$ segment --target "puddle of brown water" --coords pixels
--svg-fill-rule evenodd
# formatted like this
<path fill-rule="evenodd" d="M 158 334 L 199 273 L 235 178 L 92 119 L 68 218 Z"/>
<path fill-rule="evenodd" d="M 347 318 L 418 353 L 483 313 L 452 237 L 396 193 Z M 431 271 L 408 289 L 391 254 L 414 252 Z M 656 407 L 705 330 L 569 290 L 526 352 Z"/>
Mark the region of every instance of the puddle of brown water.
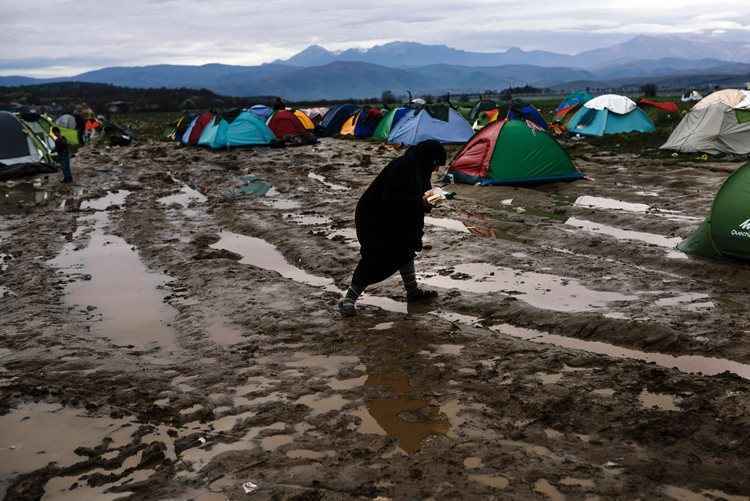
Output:
<path fill-rule="evenodd" d="M 574 312 L 606 307 L 610 302 L 633 300 L 635 297 L 613 292 L 595 291 L 587 288 L 576 280 L 554 275 L 521 271 L 510 268 L 500 267 L 487 263 L 467 263 L 457 265 L 453 268 L 454 272 L 451 276 L 431 275 L 422 279 L 426 285 L 448 289 L 453 288 L 469 292 L 482 294 L 494 292 L 509 294 L 535 307 L 556 311 Z"/>
<path fill-rule="evenodd" d="M 367 400 L 365 406 L 351 412 L 362 420 L 358 432 L 368 434 L 386 435 L 399 439 L 399 448 L 408 454 L 412 454 L 419 450 L 424 440 L 430 436 L 438 434 L 447 434 L 451 429 L 451 425 L 446 416 L 435 409 L 427 401 L 403 398 L 409 392 L 410 384 L 406 374 L 396 373 L 381 375 L 370 375 L 366 382 L 366 386 L 387 386 L 397 398 L 391 399 L 377 399 Z"/>
<path fill-rule="evenodd" d="M 615 358 L 638 360 L 655 364 L 669 369 L 674 368 L 686 373 L 699 373 L 710 376 L 728 372 L 735 374 L 745 379 L 750 379 L 750 365 L 743 364 L 725 359 L 689 355 L 683 356 L 675 356 L 654 352 L 645 352 L 624 348 L 601 342 L 584 340 L 546 333 L 537 330 L 521 328 L 508 324 L 503 324 L 490 327 L 490 329 L 497 332 L 537 343 L 547 344 L 609 356 Z"/>
<path fill-rule="evenodd" d="M 626 202 L 609 198 L 592 196 L 579 196 L 574 203 L 574 206 L 599 209 L 605 209 L 620 210 L 630 212 L 645 213 L 649 210 L 650 206 L 646 204 Z"/>
<path fill-rule="evenodd" d="M 91 218 L 94 222 L 94 230 L 86 247 L 81 250 L 75 250 L 75 243 L 68 243 L 57 257 L 47 263 L 53 266 L 84 275 L 90 275 L 91 280 L 81 280 L 68 284 L 66 301 L 72 304 L 95 307 L 94 313 L 101 319 L 93 325 L 93 331 L 119 344 L 145 346 L 154 343 L 168 350 L 177 350 L 176 334 L 168 324 L 174 318 L 175 310 L 164 302 L 164 297 L 158 288 L 170 280 L 170 276 L 148 270 L 138 255 L 125 240 L 118 236 L 105 233 L 105 227 L 108 223 L 108 215 L 104 212 L 99 212 Z M 86 201 L 87 208 L 103 211 L 114 205 L 122 205 L 129 192 L 120 191 L 95 200 Z"/>
<path fill-rule="evenodd" d="M 678 307 L 678 308 L 690 311 L 698 311 L 706 309 L 711 309 L 715 307 L 714 303 L 710 301 L 704 301 L 710 297 L 708 294 L 697 293 L 683 293 L 670 297 L 662 298 L 655 301 L 654 304 L 661 307 Z"/>
<path fill-rule="evenodd" d="M 591 233 L 601 234 L 613 237 L 619 240 L 632 240 L 639 241 L 665 248 L 672 249 L 683 240 L 678 237 L 668 237 L 661 235 L 630 230 L 625 230 L 618 228 L 577 218 L 571 217 L 564 224 L 575 227 Z"/>
<path fill-rule="evenodd" d="M 332 190 L 337 191 L 348 191 L 350 188 L 346 186 L 328 182 L 324 176 L 316 173 L 311 172 L 308 174 L 308 178 L 315 180 L 326 186 Z"/>
<path fill-rule="evenodd" d="M 333 379 L 329 380 L 327 384 L 334 390 L 339 391 L 344 391 L 354 389 L 364 385 L 367 379 L 367 375 L 355 378 L 347 379 Z"/>
<path fill-rule="evenodd" d="M 292 459 L 307 459 L 314 460 L 323 459 L 328 457 L 332 457 L 337 454 L 333 451 L 316 451 L 304 449 L 295 449 L 286 452 L 286 456 Z"/>
<path fill-rule="evenodd" d="M 80 207 L 81 210 L 86 210 L 88 209 L 98 211 L 104 211 L 110 208 L 124 205 L 127 197 L 130 193 L 130 191 L 124 190 L 120 190 L 115 192 L 107 192 L 107 194 L 101 197 L 96 198 L 83 201 Z"/>
<path fill-rule="evenodd" d="M 104 438 L 123 426 L 127 420 L 85 416 L 85 412 L 53 404 L 39 403 L 35 404 L 25 404 L 0 417 L 0 482 L 17 474 L 29 472 L 55 462 L 62 467 L 87 460 L 73 452 L 78 446 L 93 447 L 100 444 Z"/>
<path fill-rule="evenodd" d="M 328 216 L 316 215 L 311 215 L 299 214 L 287 213 L 289 214 L 284 214 L 284 218 L 293 222 L 296 224 L 304 226 L 327 225 L 332 223 L 332 219 Z"/>
<path fill-rule="evenodd" d="M 274 451 L 283 446 L 291 443 L 294 441 L 294 437 L 291 435 L 273 435 L 261 439 L 261 447 L 266 451 Z"/>
<path fill-rule="evenodd" d="M 174 194 L 159 198 L 158 202 L 166 206 L 169 206 L 173 204 L 177 204 L 184 208 L 188 208 L 191 203 L 204 203 L 207 201 L 207 197 L 201 193 L 183 184 L 179 192 Z"/>
<path fill-rule="evenodd" d="M 260 202 L 274 209 L 283 210 L 292 210 L 301 208 L 302 204 L 298 201 L 294 200 L 279 198 L 273 199 L 261 199 Z"/>
<path fill-rule="evenodd" d="M 651 393 L 644 388 L 641 392 L 638 397 L 639 402 L 642 408 L 647 409 L 656 409 L 664 411 L 680 411 L 680 408 L 677 406 L 678 400 L 674 395 L 659 393 Z"/>
<path fill-rule="evenodd" d="M 543 385 L 550 385 L 559 383 L 563 379 L 563 374 L 559 373 L 543 373 L 542 372 L 535 374 L 541 381 Z"/>
<path fill-rule="evenodd" d="M 323 414 L 333 411 L 341 410 L 349 401 L 345 399 L 340 395 L 336 394 L 327 397 L 320 394 L 311 394 L 300 397 L 295 403 L 304 405 L 312 409 L 312 416 Z"/>
<path fill-rule="evenodd" d="M 220 231 L 220 240 L 209 247 L 216 249 L 225 249 L 242 256 L 240 263 L 250 265 L 267 270 L 277 272 L 282 276 L 297 282 L 319 287 L 330 285 L 333 283 L 332 279 L 312 275 L 288 263 L 276 247 L 262 239 L 239 234 L 228 231 Z"/>
<path fill-rule="evenodd" d="M 594 481 L 590 479 L 582 479 L 570 477 L 565 477 L 559 481 L 560 485 L 572 487 L 578 487 L 586 489 L 594 489 L 595 485 Z"/>
<path fill-rule="evenodd" d="M 538 493 L 544 496 L 553 501 L 564 501 L 566 498 L 558 489 L 551 484 L 545 479 L 539 479 L 534 483 L 533 490 Z"/>
<path fill-rule="evenodd" d="M 222 317 L 214 317 L 209 319 L 206 330 L 210 339 L 221 346 L 231 346 L 244 340 L 242 330 L 238 327 L 228 323 Z"/>
<path fill-rule="evenodd" d="M 496 475 L 486 475 L 477 474 L 473 475 L 469 475 L 468 478 L 473 481 L 485 486 L 500 490 L 507 488 L 510 482 L 507 478 L 502 476 Z"/>
<path fill-rule="evenodd" d="M 482 467 L 483 466 L 483 462 L 481 458 L 479 457 L 468 457 L 464 459 L 463 463 L 465 468 L 468 469 L 477 469 Z"/>
<path fill-rule="evenodd" d="M 427 217 L 427 215 L 424 219 L 425 224 L 429 226 L 433 226 L 452 231 L 469 234 L 470 232 L 464 223 L 455 219 L 445 218 Z"/>
<path fill-rule="evenodd" d="M 610 388 L 606 388 L 602 389 L 596 389 L 591 392 L 592 394 L 603 397 L 607 398 L 611 398 L 615 393 L 615 390 Z"/>
<path fill-rule="evenodd" d="M 302 352 L 297 352 L 292 355 L 292 360 L 285 363 L 286 367 L 299 368 L 308 368 L 317 369 L 322 371 L 321 376 L 336 376 L 341 369 L 354 366 L 360 363 L 360 359 L 356 356 L 328 355 L 319 355 Z"/>
<path fill-rule="evenodd" d="M 719 490 L 703 490 L 699 493 L 688 489 L 674 486 L 665 486 L 663 489 L 664 495 L 668 498 L 677 501 L 712 501 L 716 500 L 731 501 L 750 501 L 750 496 L 738 495 L 731 495 Z"/>
<path fill-rule="evenodd" d="M 28 207 L 47 202 L 51 197 L 52 193 L 40 187 L 35 187 L 33 183 L 21 183 L 10 187 L 0 185 L 0 214 L 11 214 L 19 211 L 24 207 Z"/>

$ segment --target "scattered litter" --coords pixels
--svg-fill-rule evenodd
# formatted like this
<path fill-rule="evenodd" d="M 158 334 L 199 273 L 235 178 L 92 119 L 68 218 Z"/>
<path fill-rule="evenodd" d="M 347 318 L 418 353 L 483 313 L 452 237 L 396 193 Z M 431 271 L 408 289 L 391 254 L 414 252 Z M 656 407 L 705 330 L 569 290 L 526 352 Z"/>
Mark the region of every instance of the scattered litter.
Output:
<path fill-rule="evenodd" d="M 246 196 L 265 196 L 272 188 L 271 184 L 253 175 L 248 175 L 244 176 L 240 176 L 238 184 L 233 188 L 228 189 L 223 192 L 223 196 L 227 199 L 234 199 Z"/>
<path fill-rule="evenodd" d="M 246 495 L 247 494 L 252 494 L 256 492 L 259 486 L 251 481 L 249 481 L 242 484 L 243 489 Z"/>
<path fill-rule="evenodd" d="M 454 198 L 456 194 L 454 192 L 450 192 L 446 191 L 439 187 L 435 187 L 427 191 L 424 195 L 426 200 L 430 205 L 434 206 L 438 206 L 446 201 Z"/>
<path fill-rule="evenodd" d="M 206 438 L 202 437 L 201 436 L 198 440 L 199 444 L 200 442 L 200 447 L 204 447 L 207 443 L 207 442 Z"/>

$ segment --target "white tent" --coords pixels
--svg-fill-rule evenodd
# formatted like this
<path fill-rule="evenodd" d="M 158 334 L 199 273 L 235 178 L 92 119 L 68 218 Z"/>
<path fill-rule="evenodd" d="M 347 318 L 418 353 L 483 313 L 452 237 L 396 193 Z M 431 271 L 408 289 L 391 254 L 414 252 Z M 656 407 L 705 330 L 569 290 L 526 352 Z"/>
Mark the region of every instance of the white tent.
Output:
<path fill-rule="evenodd" d="M 622 115 L 628 114 L 636 108 L 637 108 L 637 104 L 628 97 L 614 94 L 607 94 L 592 99 L 583 104 L 587 108 L 597 110 L 607 110 Z"/>
<path fill-rule="evenodd" d="M 741 155 L 750 154 L 750 92 L 739 90 L 729 89 L 716 92 L 708 96 L 695 105 L 677 126 L 661 149 L 690 153 L 695 152 L 702 152 L 710 154 L 730 153 Z"/>

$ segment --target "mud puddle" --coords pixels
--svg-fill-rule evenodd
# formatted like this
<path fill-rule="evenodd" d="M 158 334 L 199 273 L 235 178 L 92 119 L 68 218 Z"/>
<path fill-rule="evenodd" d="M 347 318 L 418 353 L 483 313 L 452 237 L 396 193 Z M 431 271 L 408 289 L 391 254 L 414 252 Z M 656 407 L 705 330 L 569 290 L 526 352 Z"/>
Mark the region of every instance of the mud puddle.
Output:
<path fill-rule="evenodd" d="M 644 388 L 639 395 L 638 399 L 641 407 L 645 409 L 656 409 L 664 411 L 681 411 L 678 406 L 679 400 L 676 396 L 670 394 L 658 393 L 654 393 L 650 392 Z"/>
<path fill-rule="evenodd" d="M 158 203 L 168 206 L 175 204 L 179 205 L 186 210 L 192 203 L 204 203 L 209 199 L 205 195 L 174 178 L 173 181 L 182 185 L 179 192 L 158 199 Z"/>
<path fill-rule="evenodd" d="M 703 219 L 686 215 L 678 211 L 668 210 L 656 208 L 646 204 L 627 202 L 609 198 L 592 196 L 581 196 L 576 199 L 573 206 L 591 209 L 618 210 L 628 212 L 654 215 L 675 221 L 699 223 Z"/>
<path fill-rule="evenodd" d="M 425 217 L 424 221 L 426 225 L 431 226 L 437 227 L 448 230 L 463 233 L 471 233 L 464 223 L 460 221 L 455 219 L 445 218 Z"/>
<path fill-rule="evenodd" d="M 595 291 L 587 288 L 576 280 L 553 275 L 531 272 L 524 272 L 509 268 L 495 266 L 487 263 L 468 263 L 455 266 L 451 275 L 421 275 L 423 281 L 426 285 L 448 289 L 453 288 L 472 293 L 484 293 L 499 292 L 511 295 L 535 307 L 556 311 L 575 312 L 589 311 L 599 308 L 605 308 L 613 302 L 635 300 L 635 297 L 613 292 Z"/>
<path fill-rule="evenodd" d="M 427 401 L 408 398 L 411 386 L 407 376 L 403 373 L 395 372 L 390 374 L 378 375 L 369 375 L 364 386 L 378 386 L 388 388 L 394 398 L 388 399 L 375 399 L 367 400 L 365 406 L 356 409 L 350 413 L 360 418 L 359 433 L 380 435 L 393 437 L 399 440 L 399 449 L 407 454 L 413 454 L 419 450 L 425 440 L 432 435 L 444 435 L 450 432 L 451 424 L 447 416 Z"/>
<path fill-rule="evenodd" d="M 674 307 L 694 312 L 715 308 L 715 304 L 711 301 L 707 301 L 710 297 L 709 295 L 700 293 L 683 293 L 675 296 L 658 299 L 653 303 L 657 306 L 664 307 Z"/>
<path fill-rule="evenodd" d="M 301 203 L 295 200 L 280 198 L 275 198 L 265 199 L 265 198 L 260 200 L 261 203 L 265 205 L 274 209 L 283 210 L 293 210 L 298 209 L 302 207 Z"/>
<path fill-rule="evenodd" d="M 630 230 L 625 230 L 618 228 L 573 217 L 566 220 L 565 224 L 591 233 L 610 236 L 620 240 L 632 240 L 646 243 L 672 250 L 672 255 L 683 254 L 673 250 L 683 239 L 676 237 L 668 237 L 661 235 Z"/>
<path fill-rule="evenodd" d="M 331 189 L 335 191 L 348 191 L 350 188 L 346 186 L 328 182 L 324 176 L 311 172 L 308 174 L 308 178 L 315 180 Z"/>
<path fill-rule="evenodd" d="M 169 325 L 175 313 L 171 306 L 164 304 L 164 297 L 158 289 L 171 279 L 166 275 L 148 270 L 134 249 L 121 237 L 106 233 L 109 219 L 106 209 L 123 204 L 129 193 L 122 191 L 84 202 L 81 208 L 97 210 L 95 214 L 80 219 L 85 222 L 92 222 L 94 229 L 85 248 L 77 250 L 74 242 L 67 243 L 59 255 L 47 263 L 72 274 L 78 279 L 66 286 L 66 302 L 82 308 L 97 320 L 91 330 L 117 343 L 142 347 L 154 344 L 168 350 L 177 349 L 175 332 Z"/>
<path fill-rule="evenodd" d="M 36 205 L 45 203 L 51 198 L 52 194 L 49 190 L 43 189 L 41 183 L 26 183 L 14 184 L 10 187 L 6 185 L 0 185 L 0 214 L 10 214 L 16 212 L 24 207 L 32 207 Z"/>
<path fill-rule="evenodd" d="M 240 263 L 254 266 L 266 270 L 275 272 L 288 279 L 301 283 L 317 287 L 323 287 L 333 284 L 333 279 L 315 276 L 289 264 L 279 250 L 273 245 L 264 240 L 224 230 L 219 233 L 220 240 L 209 247 L 216 249 L 224 249 L 242 256 Z"/>
<path fill-rule="evenodd" d="M 264 240 L 257 238 L 239 234 L 224 230 L 220 232 L 220 240 L 209 247 L 228 250 L 243 257 L 239 262 L 277 273 L 284 277 L 296 282 L 318 287 L 324 287 L 326 291 L 333 292 L 343 296 L 344 292 L 333 285 L 333 278 L 321 277 L 310 274 L 290 264 L 276 247 Z M 408 313 L 407 305 L 389 298 L 363 294 L 357 304 L 374 306 L 384 310 L 399 313 Z"/>
<path fill-rule="evenodd" d="M 328 216 L 305 214 L 288 213 L 283 215 L 284 218 L 295 223 L 296 224 L 304 226 L 327 225 L 332 224 L 332 219 Z"/>
<path fill-rule="evenodd" d="M 745 379 L 750 379 L 750 365 L 743 364 L 732 360 L 692 355 L 676 356 L 655 352 L 644 352 L 620 347 L 597 341 L 587 341 L 514 326 L 509 324 L 488 327 L 493 331 L 529 341 L 598 354 L 620 359 L 631 359 L 654 364 L 669 369 L 675 368 L 685 373 L 697 373 L 710 376 L 728 372 Z"/>
<path fill-rule="evenodd" d="M 42 468 L 52 461 L 61 466 L 68 466 L 88 459 L 84 456 L 79 456 L 74 452 L 77 447 L 94 447 L 100 444 L 102 440 L 123 426 L 127 420 L 86 416 L 82 410 L 69 408 L 56 404 L 40 403 L 22 404 L 7 414 L 0 417 L 0 480 L 0 493 L 13 476 Z"/>

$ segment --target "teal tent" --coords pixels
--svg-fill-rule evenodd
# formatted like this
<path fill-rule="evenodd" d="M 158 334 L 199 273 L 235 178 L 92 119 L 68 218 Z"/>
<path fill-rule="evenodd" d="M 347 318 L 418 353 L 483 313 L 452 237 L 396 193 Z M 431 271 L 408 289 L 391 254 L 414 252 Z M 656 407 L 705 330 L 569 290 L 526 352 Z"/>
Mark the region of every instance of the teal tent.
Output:
<path fill-rule="evenodd" d="M 213 134 L 214 136 L 209 146 L 213 149 L 267 145 L 271 143 L 275 138 L 274 134 L 264 121 L 257 115 L 250 111 L 236 111 L 222 115 L 218 121 L 215 131 L 211 130 L 208 134 Z M 217 123 L 215 119 L 213 123 L 205 128 L 208 129 Z M 203 139 L 203 133 L 200 138 Z"/>
<path fill-rule="evenodd" d="M 624 96 L 612 95 L 604 95 L 593 99 L 585 103 L 570 119 L 566 125 L 569 133 L 591 136 L 599 136 L 635 132 L 646 133 L 655 132 L 655 126 L 647 114 L 637 106 L 635 102 Z"/>

